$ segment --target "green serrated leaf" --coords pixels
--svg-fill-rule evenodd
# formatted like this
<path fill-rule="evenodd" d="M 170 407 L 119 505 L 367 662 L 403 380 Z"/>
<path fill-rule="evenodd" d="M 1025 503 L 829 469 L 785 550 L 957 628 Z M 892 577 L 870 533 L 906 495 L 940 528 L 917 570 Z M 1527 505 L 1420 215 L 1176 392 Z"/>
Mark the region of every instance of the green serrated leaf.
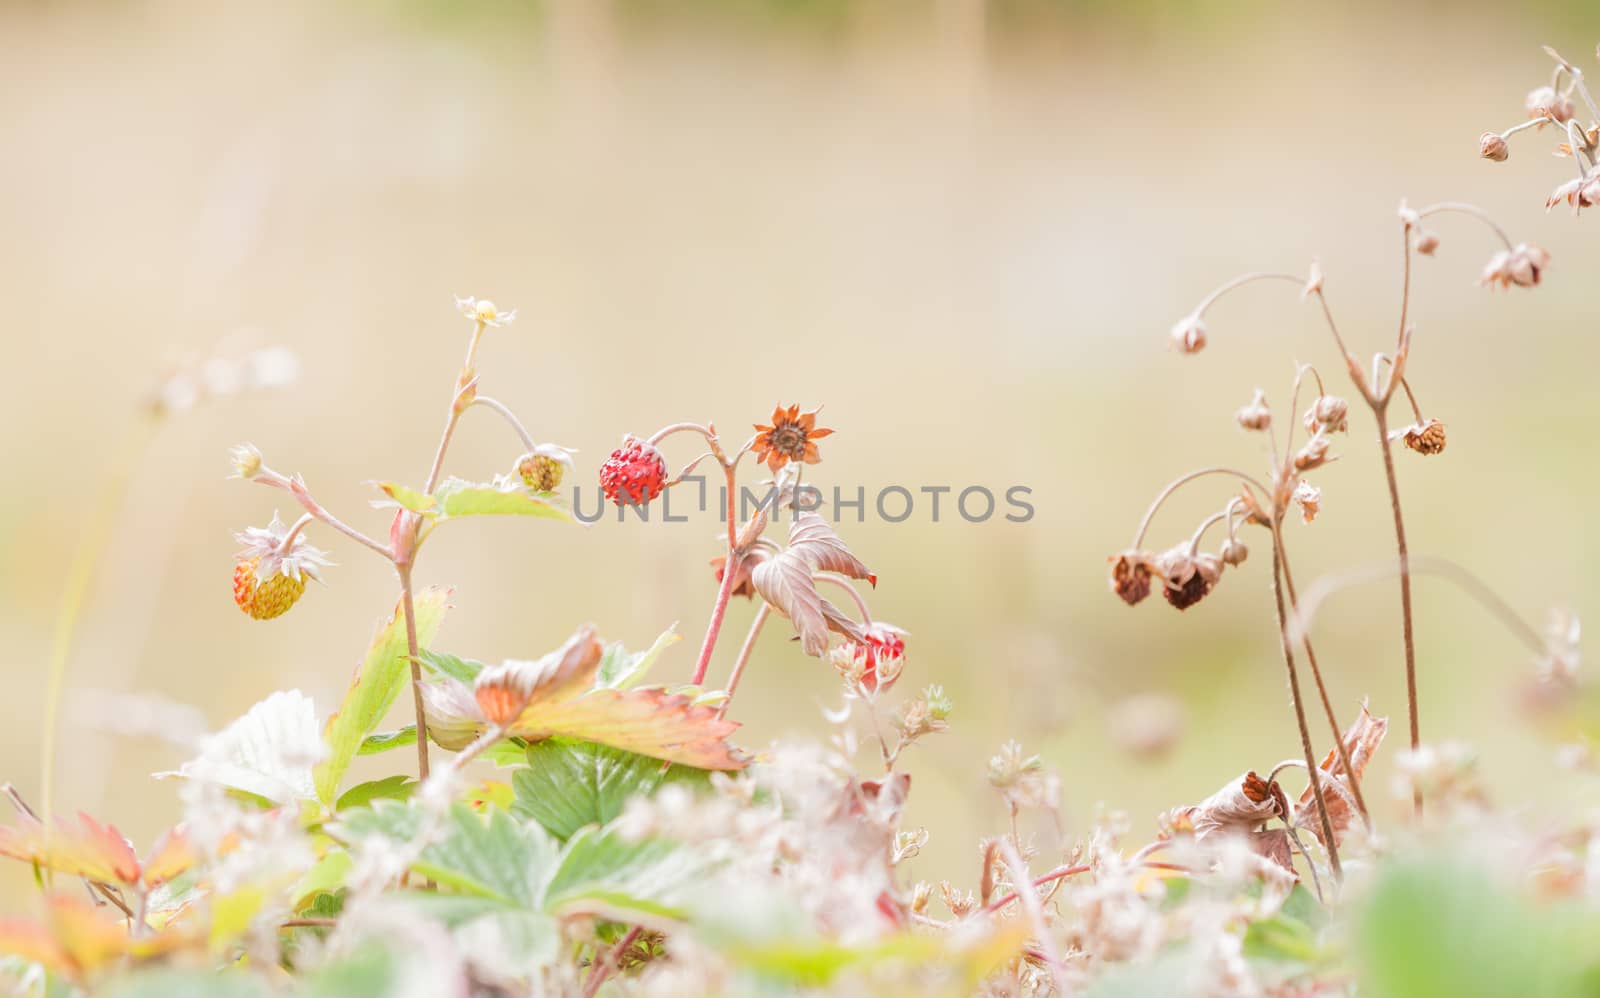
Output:
<path fill-rule="evenodd" d="M 626 689 L 637 683 L 667 648 L 681 640 L 681 635 L 677 634 L 675 626 L 662 633 L 644 652 L 630 653 L 619 642 L 612 644 L 606 648 L 597 671 L 595 683 L 596 688 Z"/>
<path fill-rule="evenodd" d="M 435 838 L 413 865 L 414 870 L 454 889 L 508 906 L 532 909 L 538 907 L 541 881 L 556 864 L 557 845 L 537 826 L 523 826 L 502 811 L 492 810 L 486 820 L 464 805 L 454 805 L 440 828 L 432 828 L 418 810 L 392 801 L 378 800 L 369 808 L 356 810 L 341 818 L 336 831 L 346 839 L 380 835 L 398 842 L 410 842 L 423 833 Z"/>
<path fill-rule="evenodd" d="M 418 660 L 429 673 L 454 679 L 471 686 L 480 672 L 487 667 L 485 663 L 423 648 L 418 655 Z"/>
<path fill-rule="evenodd" d="M 581 911 L 623 921 L 643 917 L 682 919 L 686 916 L 694 893 L 724 862 L 714 850 L 699 846 L 691 847 L 660 839 L 628 841 L 614 831 L 586 827 L 576 832 L 568 842 L 559 866 L 544 892 L 545 909 L 557 915 Z"/>
<path fill-rule="evenodd" d="M 337 798 L 339 784 L 362 743 L 374 731 L 409 680 L 409 649 L 403 612 L 398 605 L 394 613 L 373 639 L 365 659 L 356 672 L 339 710 L 329 717 L 324 733 L 329 755 L 313 770 L 317 797 L 325 805 L 332 805 Z M 427 645 L 435 637 L 447 607 L 448 590 L 428 588 L 415 597 L 415 627 L 419 645 Z"/>
<path fill-rule="evenodd" d="M 394 482 L 376 482 L 377 487 L 387 495 L 399 507 L 421 514 L 430 515 L 435 512 L 436 499 L 411 488 Z M 374 505 L 387 505 L 386 503 L 378 502 Z"/>
<path fill-rule="evenodd" d="M 359 784 L 344 793 L 337 802 L 336 809 L 342 810 L 364 806 L 378 799 L 408 800 L 418 785 L 416 781 L 404 775 L 395 775 Z"/>
<path fill-rule="evenodd" d="M 433 493 L 442 520 L 481 515 L 521 515 L 572 522 L 576 522 L 570 511 L 556 500 L 543 493 L 536 493 L 519 483 L 509 480 L 488 484 L 471 483 L 458 479 L 449 479 Z"/>
<path fill-rule="evenodd" d="M 518 770 L 511 779 L 515 797 L 511 813 L 522 818 L 535 820 L 554 836 L 565 841 L 584 825 L 606 825 L 619 816 L 629 798 L 653 793 L 666 779 L 705 785 L 709 778 L 708 772 L 685 766 L 673 766 L 663 775 L 663 763 L 657 759 L 585 741 L 563 738 L 552 738 L 531 744 L 526 750 L 527 768 Z"/>
<path fill-rule="evenodd" d="M 357 755 L 365 756 L 386 752 L 392 749 L 416 745 L 416 725 L 409 725 L 395 731 L 374 734 L 364 738 L 357 751 Z"/>

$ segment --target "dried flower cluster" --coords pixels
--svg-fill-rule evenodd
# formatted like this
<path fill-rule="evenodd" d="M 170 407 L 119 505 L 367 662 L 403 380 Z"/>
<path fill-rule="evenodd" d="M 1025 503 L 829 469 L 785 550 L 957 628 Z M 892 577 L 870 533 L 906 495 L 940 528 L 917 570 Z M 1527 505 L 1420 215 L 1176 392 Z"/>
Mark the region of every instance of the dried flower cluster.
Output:
<path fill-rule="evenodd" d="M 1556 138 L 1555 155 L 1572 160 L 1575 176 L 1558 185 L 1544 201 L 1547 210 L 1565 202 L 1577 215 L 1585 208 L 1600 205 L 1600 111 L 1586 83 L 1584 72 L 1547 45 L 1544 50 L 1555 64 L 1549 84 L 1536 87 L 1524 98 L 1525 120 L 1500 131 L 1483 132 L 1478 143 L 1481 157 L 1490 161 L 1504 162 L 1510 157 L 1510 138 L 1523 132 L 1549 130 Z M 1536 259 L 1506 260 L 1492 277 L 1499 282 L 1536 283 L 1541 262 Z M 1490 272 L 1485 273 L 1486 282 L 1491 279 Z"/>

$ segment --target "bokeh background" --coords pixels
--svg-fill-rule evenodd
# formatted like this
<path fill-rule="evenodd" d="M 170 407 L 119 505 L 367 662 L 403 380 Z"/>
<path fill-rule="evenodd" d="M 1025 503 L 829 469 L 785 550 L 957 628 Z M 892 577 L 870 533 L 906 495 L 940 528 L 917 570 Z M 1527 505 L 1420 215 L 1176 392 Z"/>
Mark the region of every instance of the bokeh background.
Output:
<path fill-rule="evenodd" d="M 1060 771 L 1068 833 L 1081 832 L 1102 801 L 1149 835 L 1156 813 L 1297 752 L 1272 621 L 1265 548 L 1194 611 L 1125 607 L 1106 592 L 1104 569 L 1163 482 L 1201 463 L 1264 464 L 1229 416 L 1261 385 L 1284 421 L 1294 359 L 1340 371 L 1313 312 L 1287 287 L 1261 286 L 1216 308 L 1207 352 L 1184 359 L 1166 349 L 1166 329 L 1212 286 L 1247 268 L 1302 270 L 1317 256 L 1346 336 L 1367 351 L 1391 344 L 1398 296 L 1398 200 L 1471 199 L 1555 257 L 1544 288 L 1504 293 L 1473 285 L 1494 243 L 1468 220 L 1441 220 L 1442 250 L 1417 270 L 1413 378 L 1424 405 L 1451 430 L 1443 458 L 1400 457 L 1415 551 L 1451 556 L 1489 579 L 1526 616 L 1596 603 L 1594 388 L 1600 322 L 1594 220 L 1541 209 L 1569 168 L 1533 138 L 1499 166 L 1476 158 L 1477 134 L 1519 120 L 1523 94 L 1549 77 L 1544 41 L 1591 65 L 1600 9 L 1589 3 L 1444 4 L 914 2 L 210 3 L 155 1 L 0 5 L 0 298 L 5 301 L 0 494 L 0 775 L 36 801 L 46 658 L 71 558 L 160 374 L 175 364 L 276 344 L 298 353 L 304 374 L 291 389 L 206 405 L 166 422 L 147 444 L 86 607 L 68 677 L 57 806 L 110 816 L 141 843 L 177 815 L 174 787 L 149 778 L 186 757 L 172 740 L 225 723 L 275 688 L 300 687 L 331 710 L 395 591 L 387 567 L 326 533 L 312 533 L 341 562 L 290 616 L 262 625 L 230 606 L 231 531 L 290 510 L 281 495 L 227 480 L 227 446 L 247 439 L 369 532 L 385 529 L 366 480 L 423 478 L 467 333 L 450 295 L 488 295 L 520 316 L 485 342 L 483 389 L 519 409 L 537 437 L 580 449 L 575 480 L 586 487 L 618 438 L 689 418 L 739 428 L 784 403 L 825 404 L 822 487 L 1030 486 L 1034 520 L 971 524 L 921 503 L 906 523 L 844 523 L 843 535 L 880 575 L 875 613 L 912 631 L 906 689 L 940 682 L 957 702 L 952 731 L 913 749 L 911 821 L 933 830 L 917 874 L 975 882 L 978 837 L 1004 827 L 984 762 L 1012 737 Z M 457 587 L 439 647 L 483 659 L 541 654 L 585 621 L 636 647 L 676 620 L 686 638 L 657 666 L 660 679 L 687 677 L 714 593 L 715 520 L 685 524 L 477 522 L 438 535 L 418 579 Z M 1423 579 L 1418 609 L 1425 734 L 1476 742 L 1501 803 L 1543 804 L 1551 747 L 1521 723 L 1515 704 L 1531 658 L 1460 594 Z M 1396 724 L 1370 785 L 1383 788 L 1405 733 L 1398 617 L 1391 583 L 1341 595 L 1316 626 L 1321 653 L 1346 715 L 1366 696 Z M 1345 459 L 1321 473 L 1324 517 L 1289 532 L 1301 582 L 1387 557 L 1391 533 L 1370 420 L 1354 413 Z M 770 626 L 735 708 L 747 745 L 822 734 L 838 681 Z M 1181 700 L 1185 734 L 1158 760 L 1122 752 L 1115 705 L 1142 692 Z M 509 467 L 519 448 L 496 419 L 473 412 L 458 438 L 450 470 L 479 479 Z M 1156 542 L 1175 542 L 1227 494 L 1217 485 L 1195 490 L 1157 521 Z M 737 603 L 711 678 L 724 678 L 752 608 Z M 27 874 L 8 867 L 0 907 L 19 907 Z"/>

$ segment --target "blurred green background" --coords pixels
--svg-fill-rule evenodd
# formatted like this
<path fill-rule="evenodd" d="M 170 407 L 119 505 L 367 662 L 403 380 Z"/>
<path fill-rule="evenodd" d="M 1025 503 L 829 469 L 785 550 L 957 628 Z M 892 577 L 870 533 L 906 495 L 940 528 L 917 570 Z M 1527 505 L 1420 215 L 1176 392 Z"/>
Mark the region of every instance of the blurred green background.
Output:
<path fill-rule="evenodd" d="M 6 693 L 0 700 L 0 775 L 36 801 L 45 662 L 70 557 L 153 380 L 172 359 L 279 343 L 299 353 L 305 374 L 292 390 L 210 405 L 169 422 L 144 457 L 88 603 L 68 681 L 57 807 L 109 816 L 141 844 L 178 814 L 174 787 L 149 779 L 186 755 L 162 739 L 124 735 L 155 696 L 171 702 L 161 728 L 219 727 L 275 688 L 301 687 L 329 711 L 395 593 L 389 569 L 316 529 L 340 564 L 287 618 L 258 624 L 230 606 L 231 531 L 291 510 L 281 495 L 226 480 L 228 445 L 252 440 L 278 469 L 302 472 L 324 504 L 375 533 L 386 528 L 365 480 L 423 478 L 467 333 L 450 294 L 490 296 L 520 318 L 485 342 L 483 390 L 516 407 L 538 437 L 581 449 L 574 479 L 586 487 L 619 436 L 693 418 L 736 430 L 782 403 L 825 404 L 820 486 L 1031 486 L 1032 522 L 969 524 L 950 514 L 840 527 L 880 578 L 874 612 L 912 632 L 905 691 L 940 682 L 957 702 L 952 731 L 912 750 L 912 821 L 934 832 L 915 875 L 976 881 L 976 838 L 1003 828 L 1003 809 L 983 782 L 985 760 L 1013 736 L 1060 770 L 1068 834 L 1083 832 L 1100 800 L 1128 812 L 1137 838 L 1154 832 L 1154 814 L 1297 751 L 1273 626 L 1264 546 L 1205 603 L 1182 616 L 1157 601 L 1129 610 L 1106 592 L 1105 567 L 1162 483 L 1199 464 L 1264 462 L 1229 417 L 1261 385 L 1283 423 L 1294 359 L 1340 371 L 1312 312 L 1286 287 L 1264 285 L 1216 308 L 1207 352 L 1183 359 L 1166 350 L 1166 329 L 1214 285 L 1248 268 L 1302 270 L 1319 256 L 1345 334 L 1364 351 L 1390 346 L 1398 295 L 1398 200 L 1469 199 L 1554 255 L 1544 288 L 1492 293 L 1473 284 L 1494 243 L 1467 220 L 1442 220 L 1439 257 L 1418 264 L 1412 377 L 1425 407 L 1451 428 L 1442 458 L 1400 457 L 1415 551 L 1448 555 L 1489 578 L 1527 616 L 1595 605 L 1593 377 L 1600 356 L 1594 220 L 1540 209 L 1569 168 L 1533 138 L 1499 166 L 1476 159 L 1477 134 L 1519 120 L 1525 91 L 1547 80 L 1546 41 L 1588 64 L 1600 27 L 1594 4 L 780 3 L 208 4 L 172 2 L 0 5 L 0 277 L 9 378 L 0 399 L 0 614 Z M 436 537 L 418 580 L 457 586 L 439 647 L 483 659 L 541 654 L 585 621 L 639 648 L 675 620 L 686 637 L 657 667 L 661 680 L 687 678 L 714 593 L 717 524 L 473 522 Z M 1514 704 L 1530 658 L 1463 596 L 1423 580 L 1418 607 L 1424 735 L 1478 742 L 1500 803 L 1542 801 L 1550 748 L 1520 724 Z M 1322 472 L 1323 518 L 1289 528 L 1299 582 L 1387 557 L 1392 540 L 1370 420 L 1354 413 L 1345 459 Z M 1364 696 L 1396 722 L 1372 777 L 1385 787 L 1405 715 L 1393 587 L 1344 594 L 1317 624 L 1321 655 L 1346 716 Z M 770 626 L 734 709 L 746 745 L 822 734 L 838 681 Z M 1145 691 L 1182 699 L 1185 736 L 1163 759 L 1141 762 L 1115 749 L 1112 705 Z M 510 466 L 519 448 L 490 415 L 469 415 L 450 469 L 480 479 Z M 1199 487 L 1156 523 L 1156 544 L 1176 542 L 1227 493 Z M 752 609 L 737 603 L 711 677 L 723 680 Z M 2 908 L 20 907 L 26 872 L 7 867 Z"/>

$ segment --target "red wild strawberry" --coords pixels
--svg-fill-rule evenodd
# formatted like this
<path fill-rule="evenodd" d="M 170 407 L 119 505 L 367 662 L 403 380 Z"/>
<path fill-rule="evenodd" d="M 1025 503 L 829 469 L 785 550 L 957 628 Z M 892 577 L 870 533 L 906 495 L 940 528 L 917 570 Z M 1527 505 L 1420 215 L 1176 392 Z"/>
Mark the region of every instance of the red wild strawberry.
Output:
<path fill-rule="evenodd" d="M 626 435 L 622 446 L 613 452 L 600 470 L 600 480 L 605 497 L 618 505 L 644 505 L 659 496 L 664 489 L 668 475 L 666 460 L 650 442 Z"/>

